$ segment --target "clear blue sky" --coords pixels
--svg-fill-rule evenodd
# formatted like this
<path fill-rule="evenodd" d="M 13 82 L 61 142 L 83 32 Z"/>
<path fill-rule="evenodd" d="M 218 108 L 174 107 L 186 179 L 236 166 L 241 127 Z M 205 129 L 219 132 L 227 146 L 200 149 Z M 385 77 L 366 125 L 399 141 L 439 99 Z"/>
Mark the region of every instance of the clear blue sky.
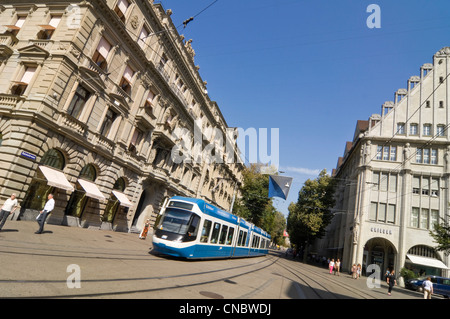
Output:
<path fill-rule="evenodd" d="M 316 178 L 319 171 L 325 168 L 329 173 L 336 165 L 338 157 L 343 155 L 345 142 L 352 140 L 357 120 L 367 120 L 371 114 L 380 113 L 382 103 L 394 100 L 394 92 L 400 88 L 406 88 L 406 82 L 412 75 L 418 75 L 422 64 L 432 62 L 432 57 L 441 47 L 450 46 L 450 1 L 446 0 L 369 0 L 323 0 L 319 1 L 278 0 L 162 0 L 165 9 L 173 9 L 172 19 L 176 27 L 189 17 L 197 15 L 185 28 L 181 27 L 178 32 L 191 40 L 196 53 L 195 62 L 203 79 L 208 82 L 207 88 L 211 99 L 217 102 L 229 126 L 245 128 L 280 128 L 280 169 L 295 180 L 287 200 L 276 199 L 275 204 L 286 216 L 289 203 L 297 200 L 298 192 L 307 178 Z M 381 29 L 370 29 L 365 22 L 372 12 L 365 12 L 370 3 L 380 6 Z"/>

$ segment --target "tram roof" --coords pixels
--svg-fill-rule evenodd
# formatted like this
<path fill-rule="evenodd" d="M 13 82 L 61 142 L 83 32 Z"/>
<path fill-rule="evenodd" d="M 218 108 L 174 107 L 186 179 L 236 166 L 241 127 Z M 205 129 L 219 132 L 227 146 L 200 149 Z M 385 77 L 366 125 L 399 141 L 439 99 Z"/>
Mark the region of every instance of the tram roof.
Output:
<path fill-rule="evenodd" d="M 177 196 L 175 196 L 170 199 L 173 200 L 178 200 L 188 202 L 195 204 L 205 213 L 214 217 L 233 223 L 237 225 L 238 223 L 245 228 L 250 229 L 258 234 L 271 238 L 271 237 L 267 232 L 256 226 L 246 221 L 241 217 L 239 221 L 237 216 L 208 203 L 205 200 L 196 198 Z"/>

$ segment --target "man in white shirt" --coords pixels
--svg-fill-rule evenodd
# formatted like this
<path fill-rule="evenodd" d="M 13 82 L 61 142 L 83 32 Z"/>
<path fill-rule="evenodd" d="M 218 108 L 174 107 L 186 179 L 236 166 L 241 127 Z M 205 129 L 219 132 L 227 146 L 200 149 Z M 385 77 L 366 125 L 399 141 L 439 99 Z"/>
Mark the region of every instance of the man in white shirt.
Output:
<path fill-rule="evenodd" d="M 35 234 L 40 234 L 43 232 L 45 221 L 47 217 L 54 208 L 55 204 L 55 202 L 53 198 L 53 194 L 49 194 L 48 196 L 48 200 L 45 205 L 43 210 L 40 213 L 37 219 L 36 219 L 40 227 L 38 231 L 35 232 Z"/>
<path fill-rule="evenodd" d="M 1 208 L 0 213 L 0 230 L 1 230 L 5 223 L 8 216 L 13 213 L 16 209 L 18 205 L 18 202 L 16 198 L 16 194 L 14 192 L 9 199 L 7 199 Z"/>
<path fill-rule="evenodd" d="M 427 277 L 427 278 L 423 283 L 424 299 L 431 299 L 431 295 L 433 294 L 433 284 L 431 281 L 431 277 Z"/>

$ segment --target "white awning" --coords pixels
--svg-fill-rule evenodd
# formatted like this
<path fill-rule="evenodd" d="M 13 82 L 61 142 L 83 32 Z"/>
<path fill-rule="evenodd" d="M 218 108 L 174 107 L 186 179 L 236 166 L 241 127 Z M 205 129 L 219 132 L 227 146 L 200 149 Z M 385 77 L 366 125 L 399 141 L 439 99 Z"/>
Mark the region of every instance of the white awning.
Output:
<path fill-rule="evenodd" d="M 432 267 L 437 268 L 446 269 L 450 269 L 441 261 L 437 259 L 424 257 L 413 255 L 406 254 L 407 258 L 408 257 L 413 264 L 415 264 Z"/>
<path fill-rule="evenodd" d="M 45 166 L 39 166 L 39 168 L 44 175 L 47 180 L 49 186 L 51 186 L 62 189 L 72 192 L 74 191 L 74 188 L 69 182 L 65 176 L 62 172 L 52 168 Z"/>
<path fill-rule="evenodd" d="M 78 182 L 81 186 L 86 192 L 86 196 L 97 199 L 101 201 L 105 201 L 106 199 L 101 192 L 97 186 L 97 185 L 92 182 L 80 179 L 78 179 Z"/>
<path fill-rule="evenodd" d="M 114 195 L 119 201 L 121 206 L 127 207 L 131 208 L 133 205 L 129 200 L 126 195 L 120 192 L 113 190 L 112 192 Z"/>

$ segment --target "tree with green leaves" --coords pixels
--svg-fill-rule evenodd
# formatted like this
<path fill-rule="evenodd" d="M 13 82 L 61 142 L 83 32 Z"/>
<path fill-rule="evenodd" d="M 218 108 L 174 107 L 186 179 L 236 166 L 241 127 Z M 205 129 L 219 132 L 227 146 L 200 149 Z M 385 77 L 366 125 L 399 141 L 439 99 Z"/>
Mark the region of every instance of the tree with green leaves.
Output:
<path fill-rule="evenodd" d="M 435 249 L 439 251 L 443 251 L 447 254 L 450 254 L 450 227 L 449 222 L 442 218 L 443 224 L 435 223 L 434 228 L 435 229 L 430 231 L 430 234 L 438 245 Z"/>
<path fill-rule="evenodd" d="M 334 198 L 335 182 L 333 178 L 327 174 L 325 169 L 320 172 L 318 177 L 314 180 L 308 179 L 300 191 L 297 203 L 291 203 L 288 208 L 289 212 L 287 223 L 287 230 L 290 236 L 290 241 L 299 248 L 304 246 L 304 259 L 306 258 L 308 246 L 316 239 L 324 237 L 326 227 L 329 225 L 333 217 L 331 210 L 335 202 Z"/>
<path fill-rule="evenodd" d="M 264 166 L 260 164 L 252 164 L 246 167 L 243 172 L 243 182 L 240 189 L 241 197 L 237 199 L 232 212 L 266 231 L 274 238 L 279 235 L 281 227 L 284 231 L 285 225 L 285 218 L 283 223 L 283 218 L 280 218 L 279 214 L 273 205 L 272 199 L 268 198 L 269 175 L 261 173 Z"/>

